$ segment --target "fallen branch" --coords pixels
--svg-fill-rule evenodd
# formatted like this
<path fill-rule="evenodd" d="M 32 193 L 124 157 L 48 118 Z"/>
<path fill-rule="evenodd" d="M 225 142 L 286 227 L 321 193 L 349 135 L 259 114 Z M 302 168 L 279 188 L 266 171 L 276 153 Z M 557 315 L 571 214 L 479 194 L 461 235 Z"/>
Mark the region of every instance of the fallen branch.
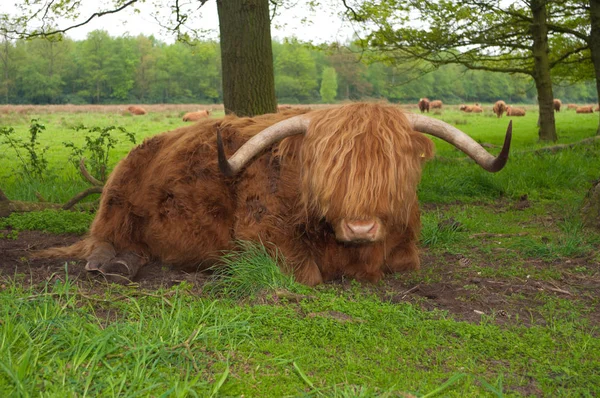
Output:
<path fill-rule="evenodd" d="M 97 186 L 104 186 L 103 182 L 100 181 L 93 177 L 87 170 L 85 166 L 85 158 L 81 158 L 79 165 L 79 169 L 81 173 L 87 181 L 89 181 L 92 185 Z"/>
<path fill-rule="evenodd" d="M 25 212 L 40 211 L 48 209 L 57 210 L 90 210 L 96 207 L 96 203 L 77 204 L 84 198 L 92 194 L 101 194 L 103 190 L 102 183 L 89 174 L 85 167 L 85 157 L 80 160 L 80 170 L 85 179 L 95 185 L 79 193 L 72 198 L 65 204 L 51 203 L 46 202 L 44 198 L 40 194 L 36 192 L 39 202 L 11 201 L 8 198 L 0 188 L 0 217 L 7 217 L 14 212 Z"/>
<path fill-rule="evenodd" d="M 76 204 L 83 199 L 91 194 L 101 194 L 103 190 L 103 187 L 99 186 L 94 186 L 96 187 L 91 187 L 83 191 L 76 195 L 60 208 L 64 210 L 69 210 Z"/>

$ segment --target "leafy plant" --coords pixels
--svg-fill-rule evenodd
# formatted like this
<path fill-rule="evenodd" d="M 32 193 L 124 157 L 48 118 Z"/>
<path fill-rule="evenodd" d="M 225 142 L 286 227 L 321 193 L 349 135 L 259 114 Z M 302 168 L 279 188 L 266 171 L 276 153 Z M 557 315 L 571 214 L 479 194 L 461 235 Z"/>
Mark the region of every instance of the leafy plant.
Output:
<path fill-rule="evenodd" d="M 45 153 L 49 147 L 47 146 L 42 148 L 37 136 L 46 129 L 45 125 L 41 124 L 38 119 L 31 119 L 29 130 L 29 142 L 25 142 L 19 138 L 14 137 L 15 131 L 13 127 L 0 127 L 0 136 L 4 136 L 4 140 L 0 143 L 9 145 L 14 151 L 21 164 L 22 172 L 30 179 L 37 178 L 42 179 L 48 168 L 48 162 L 45 157 Z M 23 149 L 27 154 L 21 153 Z"/>
<path fill-rule="evenodd" d="M 101 181 L 105 181 L 108 173 L 108 163 L 110 150 L 116 146 L 121 140 L 112 133 L 119 131 L 124 134 L 131 143 L 136 144 L 135 134 L 126 130 L 125 128 L 120 126 L 94 127 L 87 127 L 83 125 L 75 126 L 75 131 L 87 130 L 88 134 L 85 135 L 85 144 L 80 147 L 72 142 L 63 142 L 64 146 L 71 149 L 71 153 L 69 159 L 78 169 L 79 161 L 87 154 L 90 161 L 90 167 L 94 175 L 98 177 Z"/>

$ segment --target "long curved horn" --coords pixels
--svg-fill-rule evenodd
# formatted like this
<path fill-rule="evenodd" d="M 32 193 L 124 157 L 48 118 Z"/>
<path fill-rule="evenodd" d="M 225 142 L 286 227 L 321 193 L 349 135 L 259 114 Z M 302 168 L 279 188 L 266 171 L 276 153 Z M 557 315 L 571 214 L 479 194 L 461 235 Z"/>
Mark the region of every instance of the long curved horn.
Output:
<path fill-rule="evenodd" d="M 268 147 L 286 137 L 298 134 L 304 134 L 308 128 L 309 120 L 305 115 L 299 115 L 279 122 L 263 130 L 251 138 L 239 148 L 228 161 L 224 149 L 220 130 L 217 130 L 217 139 L 218 161 L 221 172 L 227 176 L 234 176 L 254 157 Z"/>
<path fill-rule="evenodd" d="M 449 124 L 437 119 L 418 114 L 407 113 L 406 115 L 412 125 L 414 130 L 432 135 L 441 139 L 451 144 L 463 152 L 470 157 L 485 170 L 492 172 L 496 172 L 502 169 L 507 163 L 512 134 L 512 119 L 509 123 L 502 149 L 499 155 L 495 157 L 488 152 L 478 143 L 465 133 Z"/>

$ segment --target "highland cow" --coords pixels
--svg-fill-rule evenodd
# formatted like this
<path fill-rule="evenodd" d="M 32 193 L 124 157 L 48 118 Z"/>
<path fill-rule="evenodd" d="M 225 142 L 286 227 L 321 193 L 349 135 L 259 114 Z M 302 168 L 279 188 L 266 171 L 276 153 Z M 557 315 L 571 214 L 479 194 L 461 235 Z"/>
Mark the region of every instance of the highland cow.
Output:
<path fill-rule="evenodd" d="M 507 106 L 505 102 L 501 100 L 499 100 L 494 104 L 493 109 L 494 114 L 496 114 L 498 118 L 502 117 L 502 116 L 506 110 Z"/>
<path fill-rule="evenodd" d="M 290 105 L 278 105 L 277 107 L 277 111 L 279 112 L 292 109 L 292 106 Z"/>
<path fill-rule="evenodd" d="M 576 113 L 583 113 L 581 114 L 588 113 L 593 113 L 593 106 L 589 105 L 590 106 L 581 106 L 576 109 Z"/>
<path fill-rule="evenodd" d="M 190 112 L 186 113 L 183 117 L 182 119 L 184 122 L 193 121 L 198 121 L 202 119 L 206 118 L 210 116 L 210 110 L 200 110 L 202 111 Z"/>
<path fill-rule="evenodd" d="M 144 115 L 147 113 L 145 109 L 139 106 L 129 106 L 127 109 L 131 114 L 136 115 Z"/>
<path fill-rule="evenodd" d="M 430 102 L 430 109 L 442 109 L 443 105 L 442 101 L 440 100 L 434 100 Z"/>
<path fill-rule="evenodd" d="M 553 107 L 554 111 L 559 112 L 561 112 L 560 111 L 562 104 L 561 100 L 559 99 L 554 99 L 553 102 Z"/>
<path fill-rule="evenodd" d="M 526 115 L 526 111 L 524 109 L 520 108 L 516 108 L 511 106 L 507 106 L 506 113 L 507 116 L 517 116 L 517 117 Z"/>
<path fill-rule="evenodd" d="M 465 153 L 489 173 L 499 171 L 507 162 L 512 130 L 510 123 L 500 155 L 494 157 L 465 133 L 439 120 L 422 115 L 404 113 L 399 107 L 372 103 L 355 103 L 337 107 L 310 111 L 297 109 L 285 114 L 277 113 L 248 118 L 229 116 L 219 119 L 209 119 L 146 139 L 116 166 L 104 188 L 99 209 L 88 236 L 70 247 L 49 249 L 38 255 L 87 259 L 85 269 L 112 280 L 129 281 L 148 261 L 201 270 L 218 264 L 223 251 L 234 249 L 239 241 L 261 242 L 272 252 L 281 253 L 285 259 L 283 270 L 294 275 L 297 281 L 310 285 L 344 277 L 376 282 L 386 273 L 418 269 L 420 262 L 417 246 L 420 224 L 417 190 L 423 163 L 433 156 L 433 142 L 422 133 L 430 134 L 448 142 Z"/>
<path fill-rule="evenodd" d="M 473 112 L 473 107 L 468 105 L 464 105 L 464 104 L 459 106 L 459 110 L 464 112 L 469 113 Z"/>
<path fill-rule="evenodd" d="M 421 113 L 428 112 L 429 112 L 430 108 L 430 103 L 428 99 L 429 98 L 421 98 L 418 102 L 418 107 L 421 112 Z"/>
<path fill-rule="evenodd" d="M 478 104 L 476 104 L 476 105 L 472 107 L 472 112 L 475 113 L 481 113 L 483 112 L 483 108 Z"/>

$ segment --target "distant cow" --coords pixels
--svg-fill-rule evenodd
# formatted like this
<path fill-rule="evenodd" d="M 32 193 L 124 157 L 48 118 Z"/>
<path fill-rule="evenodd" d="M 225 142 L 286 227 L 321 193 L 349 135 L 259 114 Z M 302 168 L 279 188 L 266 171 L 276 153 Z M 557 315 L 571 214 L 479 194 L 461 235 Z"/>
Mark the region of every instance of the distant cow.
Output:
<path fill-rule="evenodd" d="M 443 105 L 442 101 L 440 100 L 434 100 L 430 102 L 430 109 L 442 109 Z"/>
<path fill-rule="evenodd" d="M 292 107 L 293 106 L 289 105 L 282 104 L 277 106 L 277 111 L 280 112 L 286 110 L 292 109 Z"/>
<path fill-rule="evenodd" d="M 465 105 L 464 104 L 459 106 L 459 110 L 464 112 L 469 113 L 473 112 L 473 106 Z"/>
<path fill-rule="evenodd" d="M 429 98 L 421 98 L 417 104 L 422 114 L 423 113 L 426 111 L 429 112 L 430 106 L 430 101 L 427 99 Z"/>
<path fill-rule="evenodd" d="M 567 110 L 574 109 L 572 110 L 576 110 L 579 106 L 576 104 L 567 104 Z"/>
<path fill-rule="evenodd" d="M 594 113 L 593 106 L 589 105 L 591 106 L 581 106 L 576 109 L 576 113 Z"/>
<path fill-rule="evenodd" d="M 190 112 L 189 112 L 184 115 L 182 120 L 185 122 L 193 121 L 197 121 L 206 118 L 210 116 L 210 110 L 200 110 L 202 111 Z"/>
<path fill-rule="evenodd" d="M 131 114 L 136 115 L 144 115 L 147 113 L 145 109 L 139 106 L 129 106 L 127 109 Z"/>
<path fill-rule="evenodd" d="M 553 107 L 554 111 L 559 112 L 561 112 L 560 111 L 562 104 L 561 100 L 559 99 L 554 99 L 553 102 Z"/>
<path fill-rule="evenodd" d="M 524 109 L 520 108 L 516 108 L 511 106 L 507 106 L 506 112 L 507 116 L 524 116 L 526 115 L 526 111 Z"/>
<path fill-rule="evenodd" d="M 433 157 L 434 143 L 422 133 L 430 134 L 455 146 L 489 172 L 499 171 L 507 162 L 512 128 L 510 123 L 501 152 L 495 157 L 464 132 L 440 120 L 419 114 L 406 113 L 396 106 L 372 103 L 354 103 L 338 107 L 314 110 L 299 109 L 247 118 L 228 116 L 219 119 L 207 118 L 194 124 L 148 138 L 129 153 L 115 168 L 104 187 L 99 208 L 88 235 L 70 247 L 49 249 L 38 256 L 86 259 L 85 269 L 108 279 L 128 282 L 148 262 L 201 270 L 217 265 L 224 251 L 235 249 L 238 241 L 250 241 L 264 244 L 270 252 L 282 254 L 281 268 L 301 283 L 312 285 L 344 277 L 376 282 L 386 273 L 419 269 L 418 245 L 421 227 L 417 190 L 424 162 Z"/>
<path fill-rule="evenodd" d="M 507 106 L 505 102 L 501 100 L 499 100 L 494 104 L 493 108 L 493 112 L 497 115 L 498 118 L 502 117 L 502 116 L 506 110 Z"/>
<path fill-rule="evenodd" d="M 483 112 L 483 108 L 478 104 L 477 104 L 472 107 L 472 112 L 475 113 L 481 113 Z"/>

